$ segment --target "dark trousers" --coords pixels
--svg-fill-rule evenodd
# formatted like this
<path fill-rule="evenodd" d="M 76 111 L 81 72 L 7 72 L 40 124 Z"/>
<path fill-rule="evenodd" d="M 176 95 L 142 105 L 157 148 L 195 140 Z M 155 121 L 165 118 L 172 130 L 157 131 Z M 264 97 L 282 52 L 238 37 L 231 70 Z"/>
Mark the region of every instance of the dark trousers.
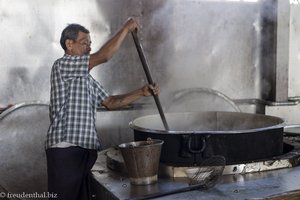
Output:
<path fill-rule="evenodd" d="M 90 188 L 91 170 L 97 158 L 97 151 L 93 150 L 85 149 L 80 147 L 74 146 L 75 147 L 59 148 L 50 148 L 46 150 L 47 160 L 48 184 L 48 189 L 49 193 L 57 194 L 57 200 L 91 200 Z"/>

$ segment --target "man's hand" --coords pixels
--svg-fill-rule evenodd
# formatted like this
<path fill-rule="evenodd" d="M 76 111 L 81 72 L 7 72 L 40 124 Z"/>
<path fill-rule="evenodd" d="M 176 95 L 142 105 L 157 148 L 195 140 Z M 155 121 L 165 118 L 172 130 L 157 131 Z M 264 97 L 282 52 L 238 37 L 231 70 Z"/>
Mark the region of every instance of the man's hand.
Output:
<path fill-rule="evenodd" d="M 143 94 L 144 96 L 159 95 L 160 91 L 159 87 L 155 82 L 154 85 L 148 84 L 142 87 Z"/>
<path fill-rule="evenodd" d="M 131 32 L 137 29 L 138 29 L 138 24 L 133 18 L 129 18 L 125 23 L 124 26 L 125 30 L 126 28 L 128 32 Z"/>

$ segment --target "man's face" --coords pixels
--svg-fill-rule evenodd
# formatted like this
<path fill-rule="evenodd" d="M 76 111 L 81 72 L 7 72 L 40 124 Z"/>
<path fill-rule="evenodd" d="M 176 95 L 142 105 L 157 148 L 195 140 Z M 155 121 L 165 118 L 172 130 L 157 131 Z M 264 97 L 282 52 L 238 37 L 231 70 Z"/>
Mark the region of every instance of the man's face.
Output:
<path fill-rule="evenodd" d="M 80 32 L 79 31 L 76 41 L 70 41 L 72 40 L 67 41 L 67 53 L 71 55 L 78 55 L 80 56 L 89 54 L 91 50 L 91 46 L 90 48 L 91 42 L 90 36 L 88 33 Z"/>

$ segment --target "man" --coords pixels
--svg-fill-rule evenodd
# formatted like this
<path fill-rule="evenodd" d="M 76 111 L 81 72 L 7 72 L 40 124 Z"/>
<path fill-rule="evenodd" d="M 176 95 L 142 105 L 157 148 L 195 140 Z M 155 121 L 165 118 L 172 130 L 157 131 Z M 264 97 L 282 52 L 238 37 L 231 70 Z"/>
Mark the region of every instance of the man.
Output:
<path fill-rule="evenodd" d="M 77 24 L 71 24 L 64 29 L 61 35 L 60 43 L 65 52 L 64 56 L 56 61 L 53 65 L 51 73 L 50 117 L 51 124 L 48 131 L 46 142 L 46 149 L 48 173 L 48 190 L 57 196 L 59 200 L 84 200 L 90 198 L 89 185 L 89 173 L 97 158 L 97 152 L 100 148 L 100 144 L 96 133 L 95 124 L 96 109 L 100 104 L 109 110 L 120 108 L 139 99 L 144 96 L 159 95 L 159 87 L 156 85 L 146 85 L 141 88 L 127 94 L 111 96 L 100 84 L 89 75 L 89 70 L 98 65 L 107 62 L 115 53 L 119 48 L 128 33 L 136 29 L 138 25 L 133 19 L 129 19 L 118 32 L 95 53 L 90 55 L 91 47 L 91 41 L 89 31 L 82 26 Z"/>

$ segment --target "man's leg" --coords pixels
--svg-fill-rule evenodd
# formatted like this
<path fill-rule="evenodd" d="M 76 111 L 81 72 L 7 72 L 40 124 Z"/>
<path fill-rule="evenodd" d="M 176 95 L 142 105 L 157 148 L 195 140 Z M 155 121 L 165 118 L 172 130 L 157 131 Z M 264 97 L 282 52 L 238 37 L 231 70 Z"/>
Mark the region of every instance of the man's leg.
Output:
<path fill-rule="evenodd" d="M 80 147 L 68 147 L 66 148 L 50 148 L 46 150 L 47 159 L 48 183 L 48 191 L 58 195 L 58 199 L 63 200 L 74 200 L 78 199 L 82 200 L 89 199 L 90 197 L 88 186 L 88 175 L 97 158 L 97 150 L 92 150 L 84 149 Z"/>

